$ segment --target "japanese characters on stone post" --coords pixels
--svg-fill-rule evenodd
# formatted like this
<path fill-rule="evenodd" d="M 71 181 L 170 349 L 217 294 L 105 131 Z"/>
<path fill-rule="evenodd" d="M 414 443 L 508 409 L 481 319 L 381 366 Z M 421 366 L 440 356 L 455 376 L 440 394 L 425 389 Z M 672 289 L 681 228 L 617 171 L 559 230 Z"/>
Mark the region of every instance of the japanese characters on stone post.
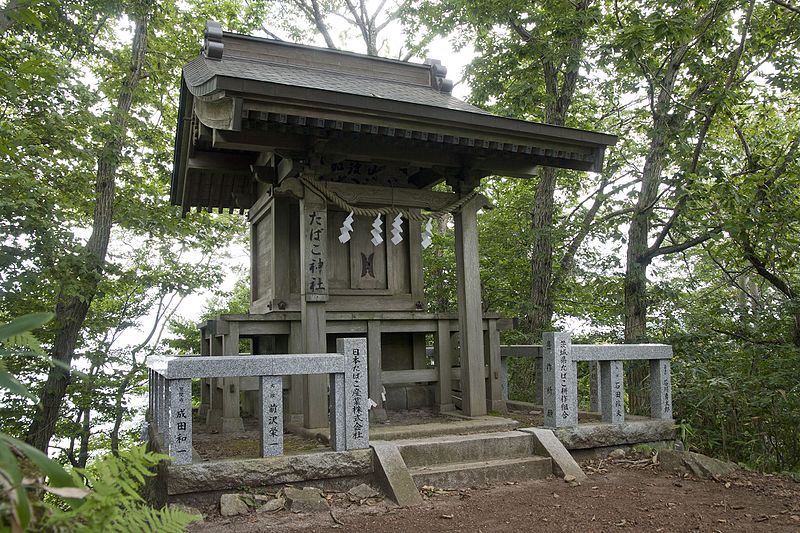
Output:
<path fill-rule="evenodd" d="M 346 449 L 368 448 L 369 444 L 368 384 L 366 339 L 337 339 L 337 351 L 346 355 L 345 380 L 345 395 L 346 407 L 345 411 L 346 427 Z"/>
<path fill-rule="evenodd" d="M 176 464 L 186 464 L 191 462 L 192 452 L 191 385 L 191 379 L 168 380 L 169 410 L 169 415 L 171 419 L 169 425 L 169 442 L 168 446 L 169 454 L 174 457 Z"/>

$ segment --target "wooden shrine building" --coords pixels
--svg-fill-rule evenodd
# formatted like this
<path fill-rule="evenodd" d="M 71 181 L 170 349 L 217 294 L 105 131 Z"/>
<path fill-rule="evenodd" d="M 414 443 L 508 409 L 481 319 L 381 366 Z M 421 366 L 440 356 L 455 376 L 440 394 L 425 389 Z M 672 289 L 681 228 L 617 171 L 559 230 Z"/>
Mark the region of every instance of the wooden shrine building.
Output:
<path fill-rule="evenodd" d="M 237 355 L 242 337 L 252 339 L 253 353 L 316 353 L 332 351 L 337 336 L 365 335 L 368 339 L 369 391 L 373 418 L 380 420 L 388 409 L 434 406 L 443 412 L 459 408 L 469 417 L 501 408 L 499 332 L 509 322 L 481 310 L 477 213 L 487 202 L 474 188 L 489 174 L 530 179 L 541 165 L 600 172 L 606 147 L 617 140 L 613 136 L 495 116 L 455 98 L 444 67 L 436 61 L 417 64 L 222 32 L 217 22 L 207 23 L 202 53 L 184 67 L 170 201 L 184 210 L 226 210 L 247 215 L 251 233 L 251 303 L 249 315 L 227 315 L 202 325 L 203 354 Z M 456 236 L 458 313 L 428 314 L 423 290 L 422 247 L 430 242 L 429 216 L 452 212 Z M 244 379 L 207 379 L 202 388 L 201 414 L 222 432 L 241 428 L 240 409 L 250 409 L 244 392 L 257 386 Z M 285 384 L 289 414 L 309 428 L 327 426 L 327 379 L 304 375 Z M 434 192 L 431 187 L 444 181 L 453 192 Z M 426 354 L 427 340 L 435 347 L 432 361 Z"/>

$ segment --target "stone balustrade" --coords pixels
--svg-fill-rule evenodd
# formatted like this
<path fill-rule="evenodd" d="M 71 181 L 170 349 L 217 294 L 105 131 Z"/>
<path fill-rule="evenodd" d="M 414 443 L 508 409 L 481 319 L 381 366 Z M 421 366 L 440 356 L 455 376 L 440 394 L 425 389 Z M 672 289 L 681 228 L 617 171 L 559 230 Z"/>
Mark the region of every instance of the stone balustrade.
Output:
<path fill-rule="evenodd" d="M 149 418 L 164 450 L 172 457 L 175 464 L 187 464 L 192 462 L 192 379 L 256 377 L 259 381 L 261 416 L 261 456 L 283 455 L 283 375 L 330 374 L 330 445 L 336 451 L 369 448 L 367 346 L 365 338 L 343 338 L 337 340 L 337 353 L 311 354 L 220 356 L 189 356 L 157 358 L 149 362 Z"/>
<path fill-rule="evenodd" d="M 554 428 L 576 426 L 578 422 L 578 395 L 577 364 L 580 360 L 590 362 L 590 380 L 591 410 L 600 412 L 604 423 L 623 424 L 625 419 L 623 362 L 635 360 L 648 360 L 650 365 L 650 403 L 651 417 L 655 419 L 672 419 L 672 395 L 670 361 L 672 357 L 672 346 L 659 344 L 587 345 L 572 345 L 569 333 L 549 332 L 543 334 L 543 345 L 515 345 L 501 346 L 501 387 L 503 400 L 508 400 L 508 357 L 533 357 L 536 362 L 536 401 L 543 406 L 545 426 Z"/>

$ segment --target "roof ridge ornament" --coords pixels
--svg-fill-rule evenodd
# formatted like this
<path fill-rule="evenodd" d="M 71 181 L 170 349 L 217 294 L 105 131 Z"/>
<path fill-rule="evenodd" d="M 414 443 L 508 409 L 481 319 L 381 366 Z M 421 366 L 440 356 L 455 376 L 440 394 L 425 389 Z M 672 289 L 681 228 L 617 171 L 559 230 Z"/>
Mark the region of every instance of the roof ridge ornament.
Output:
<path fill-rule="evenodd" d="M 222 40 L 223 32 L 220 24 L 213 20 L 207 20 L 204 31 L 204 42 L 201 51 L 206 58 L 216 60 L 221 60 L 223 55 L 224 46 Z"/>
<path fill-rule="evenodd" d="M 454 84 L 452 80 L 446 79 L 447 69 L 441 62 L 441 60 L 436 59 L 426 58 L 423 64 L 431 66 L 432 80 L 432 87 L 443 93 L 451 94 L 453 89 Z"/>

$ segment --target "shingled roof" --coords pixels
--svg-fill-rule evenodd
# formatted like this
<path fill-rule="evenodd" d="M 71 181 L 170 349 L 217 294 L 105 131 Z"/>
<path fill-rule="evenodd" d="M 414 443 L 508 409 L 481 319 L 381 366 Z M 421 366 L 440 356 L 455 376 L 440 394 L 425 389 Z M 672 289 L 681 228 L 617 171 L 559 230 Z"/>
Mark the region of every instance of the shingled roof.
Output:
<path fill-rule="evenodd" d="M 223 32 L 217 23 L 208 22 L 202 53 L 184 67 L 171 199 L 173 203 L 188 207 L 248 208 L 256 196 L 253 175 L 254 162 L 268 152 L 279 158 L 308 158 L 309 153 L 324 145 L 324 153 L 364 161 L 378 161 L 436 170 L 434 177 L 414 182 L 417 187 L 429 187 L 450 171 L 530 177 L 540 164 L 595 172 L 601 170 L 605 147 L 616 142 L 615 136 L 496 116 L 451 96 L 452 82 L 446 79 L 446 69 L 437 61 L 412 63 Z"/>

